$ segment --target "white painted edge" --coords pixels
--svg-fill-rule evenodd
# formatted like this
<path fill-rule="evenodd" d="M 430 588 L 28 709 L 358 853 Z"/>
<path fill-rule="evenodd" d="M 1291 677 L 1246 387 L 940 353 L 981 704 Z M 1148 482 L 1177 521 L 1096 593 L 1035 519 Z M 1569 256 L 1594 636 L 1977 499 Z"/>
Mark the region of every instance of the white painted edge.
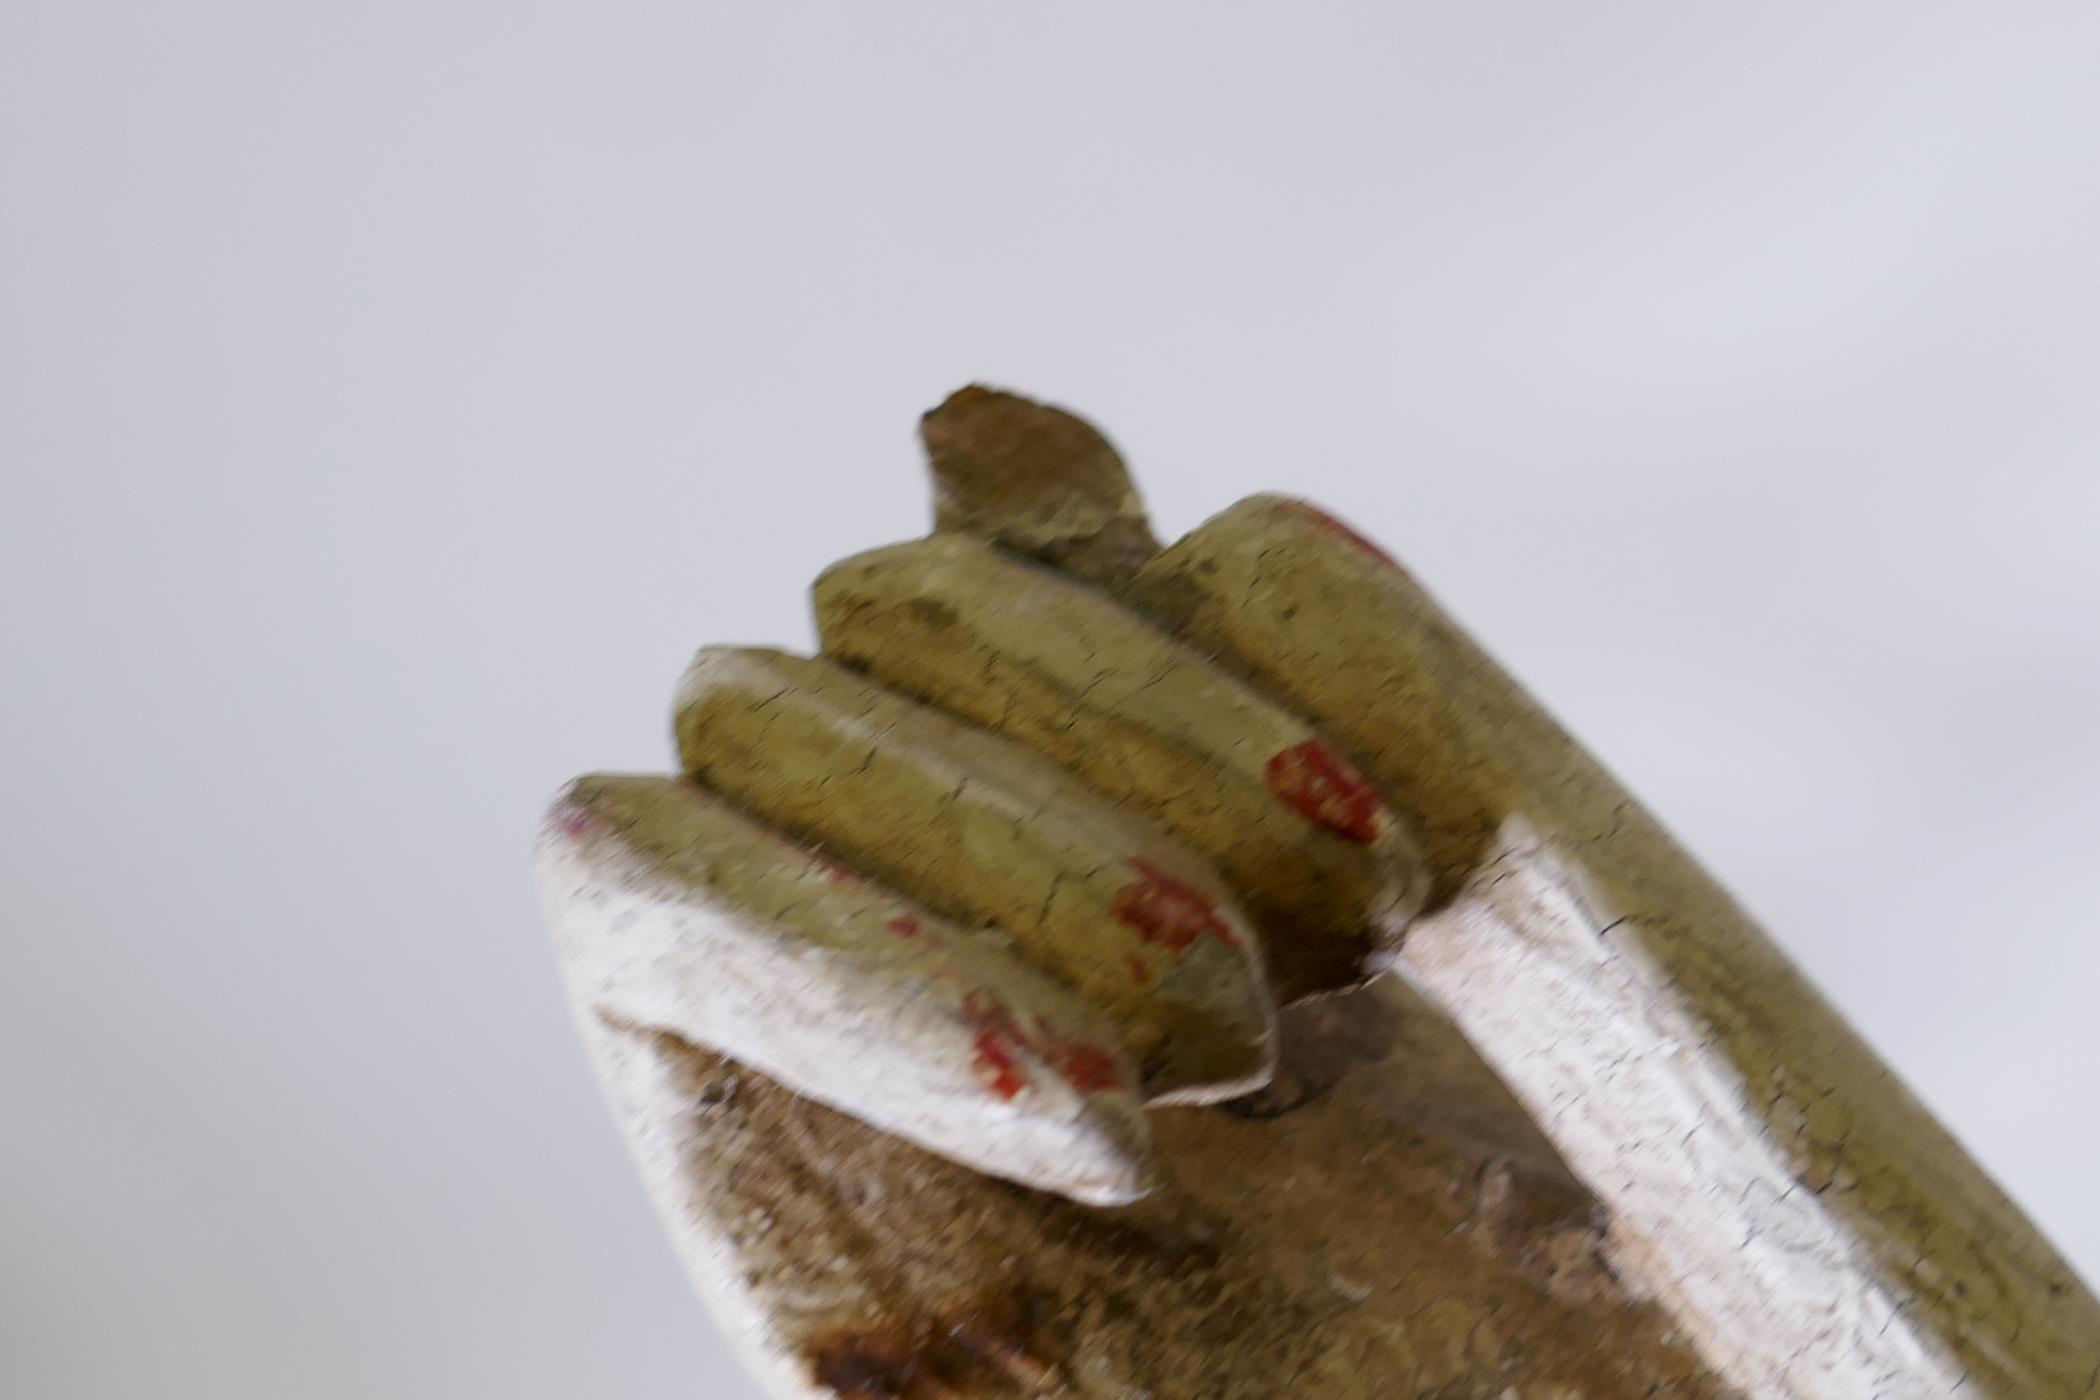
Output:
<path fill-rule="evenodd" d="M 1938 1341 L 1911 1325 L 1899 1298 L 1880 1282 L 1865 1241 L 1796 1177 L 1748 1095 L 1746 1083 L 1635 936 L 1637 918 L 1601 906 L 1580 876 L 1526 820 L 1512 817 L 1500 832 L 1499 847 L 1450 906 L 1417 922 L 1395 961 L 1395 968 L 1443 1006 L 1609 1212 L 1606 1255 L 1622 1281 L 1672 1314 L 1709 1366 L 1749 1396 L 1782 1400 L 1924 1400 L 1963 1394 L 1966 1372 Z"/>

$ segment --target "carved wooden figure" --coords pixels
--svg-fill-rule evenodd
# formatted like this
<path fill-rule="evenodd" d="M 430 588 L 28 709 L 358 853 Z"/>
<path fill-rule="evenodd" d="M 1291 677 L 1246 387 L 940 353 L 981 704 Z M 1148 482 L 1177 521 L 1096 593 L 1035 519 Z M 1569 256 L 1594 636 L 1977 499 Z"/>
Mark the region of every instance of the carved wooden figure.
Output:
<path fill-rule="evenodd" d="M 677 696 L 678 775 L 583 778 L 557 798 L 540 835 L 540 881 L 581 1031 L 668 1230 L 703 1295 L 769 1395 L 857 1400 L 1210 1400 L 1762 1396 L 1826 1400 L 2100 1396 L 2100 1305 L 2044 1240 L 1693 860 L 1373 543 L 1315 507 L 1279 496 L 1247 499 L 1162 549 L 1112 448 L 1081 419 L 1012 395 L 965 388 L 922 422 L 937 489 L 936 533 L 844 561 L 816 583 L 822 659 L 710 647 Z"/>

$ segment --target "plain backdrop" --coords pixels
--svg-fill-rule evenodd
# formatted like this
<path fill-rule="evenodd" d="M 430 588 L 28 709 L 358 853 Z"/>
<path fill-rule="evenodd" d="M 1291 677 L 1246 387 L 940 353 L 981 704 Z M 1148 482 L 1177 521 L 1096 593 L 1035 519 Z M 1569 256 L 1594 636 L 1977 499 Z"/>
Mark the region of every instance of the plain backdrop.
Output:
<path fill-rule="evenodd" d="M 2100 1276 L 2096 880 L 2100 819 L 2100 11 L 2089 4 L 1014 5 L 0 0 L 0 514 L 5 962 L 0 968 L 0 1389 L 17 1398 L 750 1397 L 652 1222 L 567 1025 L 527 872 L 538 809 L 576 771 L 665 766 L 668 693 L 689 651 L 710 640 L 809 644 L 805 585 L 829 561 L 926 525 L 915 416 L 971 378 L 1019 387 L 1093 415 L 1127 451 L 1169 535 L 1257 488 L 1311 495 L 1384 540 L 1703 856 L 2080 1266 Z"/>

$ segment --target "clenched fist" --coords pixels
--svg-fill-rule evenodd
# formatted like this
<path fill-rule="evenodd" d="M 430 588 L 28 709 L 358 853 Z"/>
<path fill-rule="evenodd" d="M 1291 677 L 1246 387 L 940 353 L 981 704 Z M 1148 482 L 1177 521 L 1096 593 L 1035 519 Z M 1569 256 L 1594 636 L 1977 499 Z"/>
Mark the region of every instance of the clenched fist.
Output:
<path fill-rule="evenodd" d="M 1081 419 L 1008 394 L 969 388 L 923 420 L 939 507 L 935 534 L 844 560 L 815 585 L 822 656 L 707 647 L 675 697 L 678 775 L 584 777 L 560 794 L 541 829 L 540 878 L 580 1025 L 667 1225 L 701 1289 L 772 1395 L 887 1400 L 1017 1395 L 1159 1400 L 1410 1397 L 2071 1395 L 2100 1362 L 2100 1312 L 2045 1244 L 1684 853 L 1372 543 L 1311 505 L 1257 496 L 1161 549 L 1114 450 Z"/>

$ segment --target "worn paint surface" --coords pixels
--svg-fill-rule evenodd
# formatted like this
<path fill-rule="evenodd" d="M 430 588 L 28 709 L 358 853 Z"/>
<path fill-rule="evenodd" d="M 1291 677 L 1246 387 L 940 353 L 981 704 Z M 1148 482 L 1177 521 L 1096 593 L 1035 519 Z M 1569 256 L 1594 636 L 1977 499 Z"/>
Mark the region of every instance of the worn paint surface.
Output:
<path fill-rule="evenodd" d="M 1264 767 L 1264 776 L 1272 792 L 1307 820 L 1360 845 L 1374 845 L 1390 823 L 1390 815 L 1375 788 L 1328 744 L 1318 739 L 1310 739 L 1275 753 Z"/>
<path fill-rule="evenodd" d="M 1421 829 L 1445 907 L 1419 924 L 1400 956 L 1522 1095 L 1613 1213 L 1612 1254 L 1628 1281 L 1670 1301 L 1687 1333 L 1715 1363 L 1759 1394 L 1831 1400 L 1971 1394 L 2015 1397 L 2100 1395 L 2100 1305 L 2022 1215 L 1692 858 L 1403 572 L 1390 569 L 1297 502 L 1265 495 L 1236 504 L 1149 561 L 1126 588 L 1132 602 L 1319 726 Z"/>
<path fill-rule="evenodd" d="M 572 976 L 580 1021 L 646 1178 L 690 1271 L 773 1394 L 792 1400 L 927 1400 L 1003 1396 L 1226 1400 L 1755 1395 L 1800 1400 L 2100 1396 L 2100 1307 L 2051 1249 L 1688 857 L 1364 535 L 1305 502 L 1255 497 L 1156 555 L 1123 466 L 1097 432 L 1067 414 L 974 388 L 927 417 L 944 531 L 967 530 L 1070 573 L 1067 580 L 952 535 L 847 561 L 817 589 L 825 646 L 881 679 L 1050 759 L 1196 845 L 1256 914 L 1244 934 L 1210 890 L 1143 857 L 1072 866 L 1119 881 L 1098 907 L 1124 945 L 1091 962 L 1117 997 L 1167 979 L 1198 949 L 1258 943 L 1284 995 L 1356 987 L 1282 1013 L 1280 1058 L 1260 1089 L 1219 1105 L 1150 1114 L 1159 1186 L 1140 1202 L 1105 1211 L 1018 1187 L 913 1146 L 882 1120 L 899 1090 L 878 1076 L 821 1104 L 722 1054 L 721 1024 L 630 1015 L 641 981 Z M 957 991 L 945 1061 L 988 1127 L 1039 1092 L 1116 1096 L 1128 1018 L 1076 1036 L 1061 1012 L 1023 1012 L 996 977 Z M 895 847 L 816 803 L 798 834 L 831 856 L 774 837 L 773 862 L 833 859 L 822 885 L 882 899 Z M 945 925 L 888 910 L 866 916 L 863 940 L 905 957 Z M 601 816 L 567 803 L 548 824 L 571 843 L 602 837 Z"/>
<path fill-rule="evenodd" d="M 1173 954 L 1183 954 L 1208 937 L 1234 950 L 1247 945 L 1248 940 L 1221 917 L 1214 899 L 1141 856 L 1126 862 L 1137 877 L 1117 892 L 1111 907 L 1115 918 L 1138 933 L 1148 943 L 1163 947 Z"/>
<path fill-rule="evenodd" d="M 817 1099 L 849 1108 L 872 1124 L 985 1171 L 1096 1202 L 1132 1200 L 1150 1186 L 1149 1133 L 1135 1090 L 1135 1068 L 1107 1016 L 998 942 L 944 921 L 869 879 L 838 880 L 836 862 L 754 821 L 688 781 L 652 776 L 602 776 L 576 781 L 556 800 L 542 834 L 538 860 L 543 898 L 580 1014 L 692 1036 Z"/>
<path fill-rule="evenodd" d="M 1273 1064 L 1275 1007 L 1265 968 L 1247 921 L 1216 871 L 1154 823 L 1042 758 L 888 690 L 829 661 L 760 649 L 715 647 L 701 651 L 681 684 L 676 726 L 683 765 L 707 786 L 957 923 L 998 928 L 1031 962 L 1071 984 L 1121 1024 L 1122 1040 L 1142 1065 L 1146 1093 L 1154 1102 L 1208 1102 L 1258 1089 Z M 1127 977 L 1129 870 L 1149 871 L 1163 900 L 1174 891 L 1178 910 L 1201 910 L 1207 939 L 1159 939 L 1146 956 L 1153 975 L 1138 983 Z"/>
<path fill-rule="evenodd" d="M 1012 1187 L 915 1149 L 674 1036 L 601 1026 L 592 1038 L 608 1088 L 673 1239 L 770 1393 L 789 1398 L 1095 1400 L 1391 1400 L 1395 1397 L 1724 1397 L 1657 1309 L 1625 1297 L 1601 1263 L 1594 1204 L 1438 1013 L 1389 978 L 1368 990 L 1287 1010 L 1283 1069 L 1276 1089 L 1236 1106 L 1155 1111 L 1155 1141 L 1170 1178 L 1140 1205 L 1103 1211 Z"/>
<path fill-rule="evenodd" d="M 1325 774 L 1306 761 L 1321 739 L 1312 727 L 1096 590 L 968 539 L 943 535 L 860 554 L 825 572 L 814 592 L 824 651 L 889 686 L 1032 749 L 1167 828 L 1213 864 L 1267 937 L 1272 981 L 1287 1001 L 1360 982 L 1375 951 L 1398 936 L 1426 893 L 1421 861 L 1409 833 L 1368 786 L 1349 788 L 1343 765 Z M 1280 752 L 1291 787 L 1280 798 L 1269 765 Z"/>

